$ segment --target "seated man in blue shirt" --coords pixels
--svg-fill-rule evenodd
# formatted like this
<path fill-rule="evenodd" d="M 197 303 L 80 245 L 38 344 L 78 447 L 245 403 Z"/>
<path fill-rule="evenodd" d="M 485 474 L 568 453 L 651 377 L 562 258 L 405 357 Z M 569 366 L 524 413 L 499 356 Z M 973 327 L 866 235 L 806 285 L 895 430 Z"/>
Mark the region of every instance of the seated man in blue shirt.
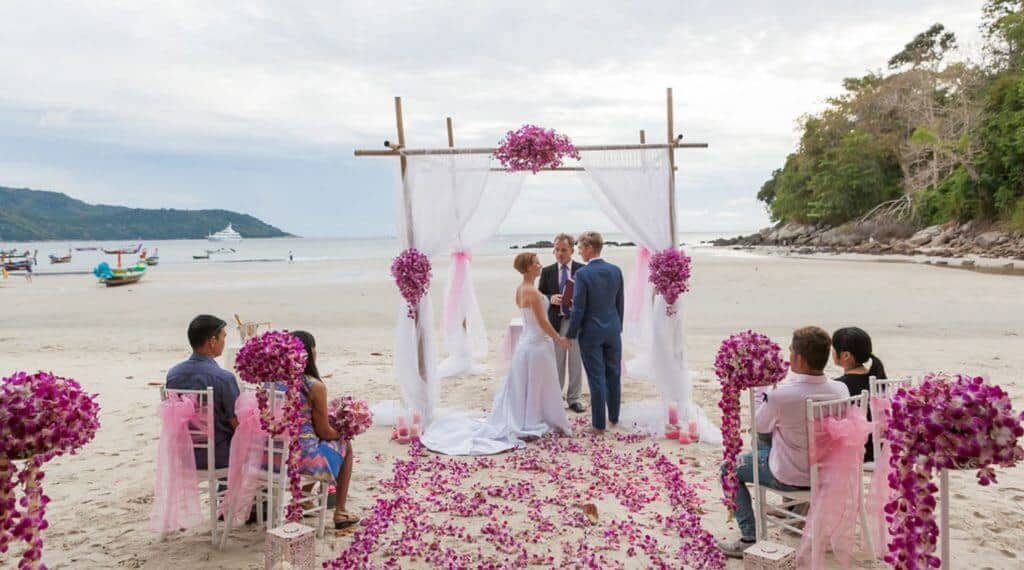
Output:
<path fill-rule="evenodd" d="M 219 366 L 214 359 L 222 354 L 226 343 L 226 322 L 212 315 L 199 315 L 190 322 L 188 329 L 188 339 L 193 351 L 189 359 L 174 366 L 167 372 L 166 385 L 167 389 L 192 390 L 204 390 L 209 387 L 213 387 L 213 396 L 215 451 L 215 469 L 228 468 L 231 439 L 238 424 L 235 414 L 235 402 L 239 395 L 238 385 L 233 374 Z M 207 468 L 206 449 L 196 449 L 196 468 L 202 470 Z"/>

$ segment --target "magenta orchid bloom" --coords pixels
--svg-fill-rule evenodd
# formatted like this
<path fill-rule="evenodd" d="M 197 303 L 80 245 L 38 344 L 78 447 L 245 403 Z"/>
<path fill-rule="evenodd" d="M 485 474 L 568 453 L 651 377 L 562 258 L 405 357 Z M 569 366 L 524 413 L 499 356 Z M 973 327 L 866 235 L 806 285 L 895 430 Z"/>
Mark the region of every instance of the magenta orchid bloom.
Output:
<path fill-rule="evenodd" d="M 542 169 L 559 167 L 566 156 L 579 160 L 580 156 L 576 148 L 568 137 L 557 133 L 552 129 L 545 129 L 531 124 L 527 124 L 514 131 L 509 131 L 501 141 L 493 156 L 509 171 L 516 172 L 530 170 L 534 175 Z"/>

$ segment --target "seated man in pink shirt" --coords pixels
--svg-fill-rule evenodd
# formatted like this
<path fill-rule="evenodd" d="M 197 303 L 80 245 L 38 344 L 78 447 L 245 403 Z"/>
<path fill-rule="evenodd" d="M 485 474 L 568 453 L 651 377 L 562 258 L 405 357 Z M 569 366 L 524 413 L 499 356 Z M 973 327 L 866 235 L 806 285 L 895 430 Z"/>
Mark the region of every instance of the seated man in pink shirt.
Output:
<path fill-rule="evenodd" d="M 771 445 L 759 444 L 758 472 L 761 485 L 784 491 L 806 489 L 810 484 L 806 422 L 806 403 L 808 399 L 819 401 L 849 397 L 845 384 L 825 378 L 823 371 L 830 357 L 831 337 L 822 328 L 810 326 L 794 330 L 790 351 L 790 375 L 774 388 L 767 388 L 757 398 L 754 429 L 760 434 L 771 434 Z M 729 557 L 741 558 L 744 550 L 756 541 L 755 514 L 753 510 L 750 492 L 744 483 L 753 484 L 753 462 L 751 453 L 744 453 L 738 458 L 736 471 L 740 482 L 736 495 L 737 508 L 735 515 L 742 537 L 734 542 L 719 541 L 719 549 Z"/>

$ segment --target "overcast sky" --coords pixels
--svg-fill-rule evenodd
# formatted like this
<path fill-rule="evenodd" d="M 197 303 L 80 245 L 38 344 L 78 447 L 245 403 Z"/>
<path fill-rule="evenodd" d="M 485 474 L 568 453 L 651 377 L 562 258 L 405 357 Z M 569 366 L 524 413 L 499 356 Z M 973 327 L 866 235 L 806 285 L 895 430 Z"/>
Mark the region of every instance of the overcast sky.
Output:
<path fill-rule="evenodd" d="M 710 149 L 681 151 L 678 179 L 681 231 L 752 230 L 769 221 L 754 197 L 761 184 L 797 144 L 796 119 L 840 92 L 840 79 L 878 69 L 912 37 L 936 21 L 955 31 L 966 48 L 977 48 L 981 2 L 914 0 L 807 1 L 525 2 L 347 2 L 94 1 L 77 3 L 0 0 L 0 185 L 60 191 L 89 202 L 145 207 L 224 208 L 250 213 L 289 232 L 310 236 L 373 236 L 393 234 L 392 158 L 353 158 L 353 148 L 377 148 L 394 135 L 393 95 L 404 97 L 407 142 L 411 147 L 445 146 L 444 116 L 454 116 L 456 144 L 493 146 L 506 131 L 529 122 L 560 130 L 579 144 L 636 142 L 641 127 L 652 141 L 665 138 L 665 87 L 674 87 L 677 130 L 689 141 L 709 142 Z M 517 233 L 611 229 L 574 174 L 550 173 L 531 178 L 501 231 Z"/>

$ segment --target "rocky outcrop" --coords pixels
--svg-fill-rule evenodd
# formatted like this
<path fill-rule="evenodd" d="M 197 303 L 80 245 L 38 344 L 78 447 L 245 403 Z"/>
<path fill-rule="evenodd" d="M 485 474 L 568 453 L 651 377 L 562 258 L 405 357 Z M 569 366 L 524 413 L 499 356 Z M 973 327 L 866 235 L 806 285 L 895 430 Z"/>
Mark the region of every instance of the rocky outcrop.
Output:
<path fill-rule="evenodd" d="M 962 224 L 946 224 L 917 229 L 896 224 L 850 224 L 838 227 L 819 226 L 793 223 L 781 224 L 750 235 L 711 241 L 713 245 L 735 247 L 772 246 L 790 247 L 796 253 L 804 254 L 828 252 L 878 254 L 921 255 L 946 258 L 958 258 L 970 255 L 994 258 L 1008 258 L 1024 260 L 1024 232 L 985 227 L 972 221 Z"/>

